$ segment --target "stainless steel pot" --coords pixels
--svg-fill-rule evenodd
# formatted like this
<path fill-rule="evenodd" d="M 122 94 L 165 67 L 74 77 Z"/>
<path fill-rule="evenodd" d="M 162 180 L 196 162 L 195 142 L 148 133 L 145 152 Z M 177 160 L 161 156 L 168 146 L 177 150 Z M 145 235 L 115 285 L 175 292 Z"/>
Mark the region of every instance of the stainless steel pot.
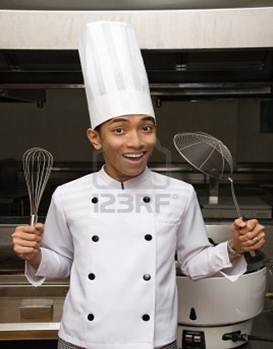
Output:
<path fill-rule="evenodd" d="M 226 325 L 240 322 L 248 320 L 258 315 L 263 309 L 266 284 L 266 269 L 265 267 L 255 272 L 247 273 L 241 276 L 236 282 L 232 282 L 222 276 L 218 276 L 195 281 L 189 279 L 188 277 L 182 276 L 177 277 L 179 300 L 178 322 L 184 324 L 195 326 L 211 326 Z"/>

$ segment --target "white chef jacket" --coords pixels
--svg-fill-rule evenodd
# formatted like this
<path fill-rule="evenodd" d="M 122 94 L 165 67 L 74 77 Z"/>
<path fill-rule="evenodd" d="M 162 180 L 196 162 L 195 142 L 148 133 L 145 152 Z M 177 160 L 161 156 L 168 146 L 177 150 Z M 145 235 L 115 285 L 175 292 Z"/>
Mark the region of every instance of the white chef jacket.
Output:
<path fill-rule="evenodd" d="M 142 174 L 122 183 L 109 176 L 102 166 L 101 170 L 60 186 L 54 192 L 46 220 L 42 242 L 42 261 L 36 272 L 26 261 L 25 275 L 33 286 L 40 286 L 46 278 L 57 278 L 70 276 L 70 288 L 65 300 L 59 334 L 61 338 L 76 345 L 90 349 L 151 349 L 174 341 L 176 337 L 177 319 L 177 299 L 175 255 L 183 273 L 195 280 L 213 275 L 219 272 L 233 281 L 246 271 L 246 263 L 244 258 L 238 258 L 232 265 L 229 260 L 226 242 L 211 246 L 208 240 L 204 223 L 194 189 L 190 184 L 153 172 L 147 168 Z"/>

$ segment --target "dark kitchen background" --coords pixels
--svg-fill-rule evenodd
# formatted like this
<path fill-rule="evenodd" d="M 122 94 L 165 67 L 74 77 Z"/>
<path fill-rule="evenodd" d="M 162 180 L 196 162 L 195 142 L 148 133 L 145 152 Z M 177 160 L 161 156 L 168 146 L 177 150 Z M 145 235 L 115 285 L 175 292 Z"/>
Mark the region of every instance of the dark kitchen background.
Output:
<path fill-rule="evenodd" d="M 195 170 L 180 157 L 173 144 L 173 137 L 176 133 L 198 131 L 206 132 L 222 140 L 231 151 L 234 162 L 234 177 L 236 191 L 243 214 L 247 217 L 257 217 L 268 231 L 268 242 L 263 251 L 268 257 L 273 257 L 273 226 L 272 217 L 273 195 L 273 68 L 272 1 L 217 1 L 185 0 L 180 2 L 160 0 L 122 2 L 104 1 L 59 1 L 58 5 L 47 0 L 31 1 L 1 0 L 0 8 L 0 174 L 0 348 L 55 348 L 58 328 L 64 299 L 69 287 L 69 280 L 48 280 L 40 287 L 31 287 L 24 276 L 24 262 L 14 255 L 10 235 L 17 225 L 29 223 L 29 206 L 21 160 L 23 154 L 29 147 L 38 146 L 48 149 L 54 156 L 54 167 L 40 205 L 39 220 L 44 221 L 53 190 L 59 185 L 99 169 L 103 160 L 89 145 L 85 132 L 89 125 L 89 118 L 79 59 L 75 43 L 77 33 L 87 21 L 97 20 L 98 12 L 102 19 L 129 20 L 136 26 L 143 49 L 142 53 L 147 71 L 158 125 L 158 143 L 149 165 L 154 170 L 192 183 L 196 189 L 209 236 L 213 231 L 217 237 L 229 230 L 229 225 L 236 215 L 229 184 L 224 180 L 220 180 L 217 186 L 205 175 Z M 273 286 L 272 275 L 268 272 L 264 310 L 256 316 L 251 333 L 260 337 L 272 337 L 273 312 L 272 293 Z M 258 349 L 270 349 L 273 343 L 249 341 L 239 348 Z M 253 302 L 262 287 L 259 283 L 255 289 L 241 290 Z M 264 266 L 259 264 L 251 276 L 257 277 Z M 219 202 L 212 204 L 209 200 L 216 195 Z M 155 14 L 145 10 L 165 10 Z M 180 347 L 183 338 L 179 333 L 178 339 Z M 236 316 L 233 324 L 237 326 Z M 241 330 L 245 331 L 243 322 Z"/>
<path fill-rule="evenodd" d="M 273 107 L 272 90 L 273 68 L 273 50 L 269 48 L 257 49 L 197 50 L 142 50 L 147 71 L 158 124 L 158 144 L 149 164 L 155 170 L 169 174 L 193 183 L 198 191 L 205 218 L 229 218 L 236 213 L 230 201 L 231 213 L 223 212 L 223 207 L 219 207 L 216 215 L 206 207 L 209 179 L 189 166 L 176 151 L 173 142 L 173 136 L 180 132 L 202 131 L 211 134 L 224 142 L 230 150 L 233 156 L 237 189 L 242 195 L 242 204 L 251 201 L 250 215 L 258 212 L 258 218 L 271 219 L 272 215 L 273 153 Z M 28 212 L 28 203 L 22 171 L 21 158 L 24 151 L 32 146 L 40 146 L 46 148 L 54 155 L 55 165 L 40 208 L 40 216 L 45 216 L 52 192 L 58 185 L 96 170 L 101 167 L 102 157 L 89 146 L 85 130 L 90 126 L 86 99 L 77 50 L 1 50 L 0 55 L 0 104 L 1 126 L 0 149 L 0 220 L 5 221 L 5 216 L 26 216 Z M 220 198 L 229 196 L 228 187 L 224 182 L 220 189 Z"/>

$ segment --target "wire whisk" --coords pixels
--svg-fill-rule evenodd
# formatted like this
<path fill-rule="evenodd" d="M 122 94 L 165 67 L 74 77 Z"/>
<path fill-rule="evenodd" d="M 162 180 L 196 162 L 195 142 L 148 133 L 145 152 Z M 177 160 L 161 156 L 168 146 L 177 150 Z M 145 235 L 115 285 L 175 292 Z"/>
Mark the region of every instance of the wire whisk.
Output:
<path fill-rule="evenodd" d="M 23 170 L 27 188 L 29 198 L 30 208 L 30 225 L 34 225 L 38 220 L 38 211 L 41 199 L 43 194 L 51 172 L 53 165 L 53 155 L 48 151 L 42 148 L 38 147 L 34 147 L 27 150 L 23 155 L 22 160 L 23 166 Z"/>

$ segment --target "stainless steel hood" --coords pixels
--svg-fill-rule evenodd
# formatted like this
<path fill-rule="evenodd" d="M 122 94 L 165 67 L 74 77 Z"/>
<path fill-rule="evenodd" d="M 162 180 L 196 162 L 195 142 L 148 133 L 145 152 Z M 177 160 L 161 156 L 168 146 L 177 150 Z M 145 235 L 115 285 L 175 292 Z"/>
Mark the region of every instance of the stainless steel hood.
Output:
<path fill-rule="evenodd" d="M 272 97 L 273 67 L 273 48 L 268 48 L 259 49 L 199 50 L 142 50 L 145 64 L 148 74 L 152 94 L 160 99 L 175 99 L 228 97 L 237 96 L 253 96 Z M 0 102 L 31 102 L 36 101 L 41 107 L 47 99 L 43 90 L 55 88 L 83 88 L 83 80 L 77 50 L 1 50 L 0 55 Z"/>
<path fill-rule="evenodd" d="M 106 0 L 102 1 L 98 0 L 80 0 L 76 1 L 72 0 L 58 0 L 57 2 L 53 2 L 50 0 L 1 0 L 0 9 L 43 10 L 90 10 L 127 10 L 168 9 L 194 9 L 217 8 L 236 8 L 253 7 L 272 6 L 273 2 L 272 0 L 182 0 L 178 1 L 172 0 L 132 0 L 127 2 L 118 0 L 115 1 L 111 0 Z"/>
<path fill-rule="evenodd" d="M 167 9 L 137 10 L 133 1 L 131 10 L 82 10 L 88 3 L 83 1 L 77 2 L 77 10 L 64 11 L 61 6 L 52 11 L 40 10 L 28 10 L 31 2 L 8 1 L 5 8 L 18 8 L 19 2 L 24 10 L 0 10 L 0 32 L 8 34 L 0 36 L 0 85 L 2 101 L 16 100 L 19 92 L 21 100 L 33 100 L 30 90 L 26 96 L 20 92 L 23 89 L 74 88 L 82 88 L 83 84 L 77 49 L 77 42 L 80 31 L 87 22 L 98 20 L 114 20 L 131 22 L 135 27 L 149 77 L 152 93 L 157 96 L 170 95 L 174 98 L 182 98 L 243 95 L 272 96 L 273 66 L 273 7 L 221 8 L 210 8 L 216 6 L 228 7 L 228 1 L 208 1 L 203 3 L 205 8 L 195 10 L 182 8 L 189 5 L 189 1 L 182 1 L 178 10 Z M 243 1 L 247 6 L 256 5 L 256 1 Z M 166 1 L 164 7 L 178 5 L 174 2 Z M 36 5 L 46 6 L 47 1 L 36 1 Z M 192 1 L 197 6 L 201 6 L 201 1 Z M 103 4 L 110 6 L 110 1 Z M 96 7 L 98 2 L 91 3 Z M 157 5 L 163 5 L 162 1 Z"/>

